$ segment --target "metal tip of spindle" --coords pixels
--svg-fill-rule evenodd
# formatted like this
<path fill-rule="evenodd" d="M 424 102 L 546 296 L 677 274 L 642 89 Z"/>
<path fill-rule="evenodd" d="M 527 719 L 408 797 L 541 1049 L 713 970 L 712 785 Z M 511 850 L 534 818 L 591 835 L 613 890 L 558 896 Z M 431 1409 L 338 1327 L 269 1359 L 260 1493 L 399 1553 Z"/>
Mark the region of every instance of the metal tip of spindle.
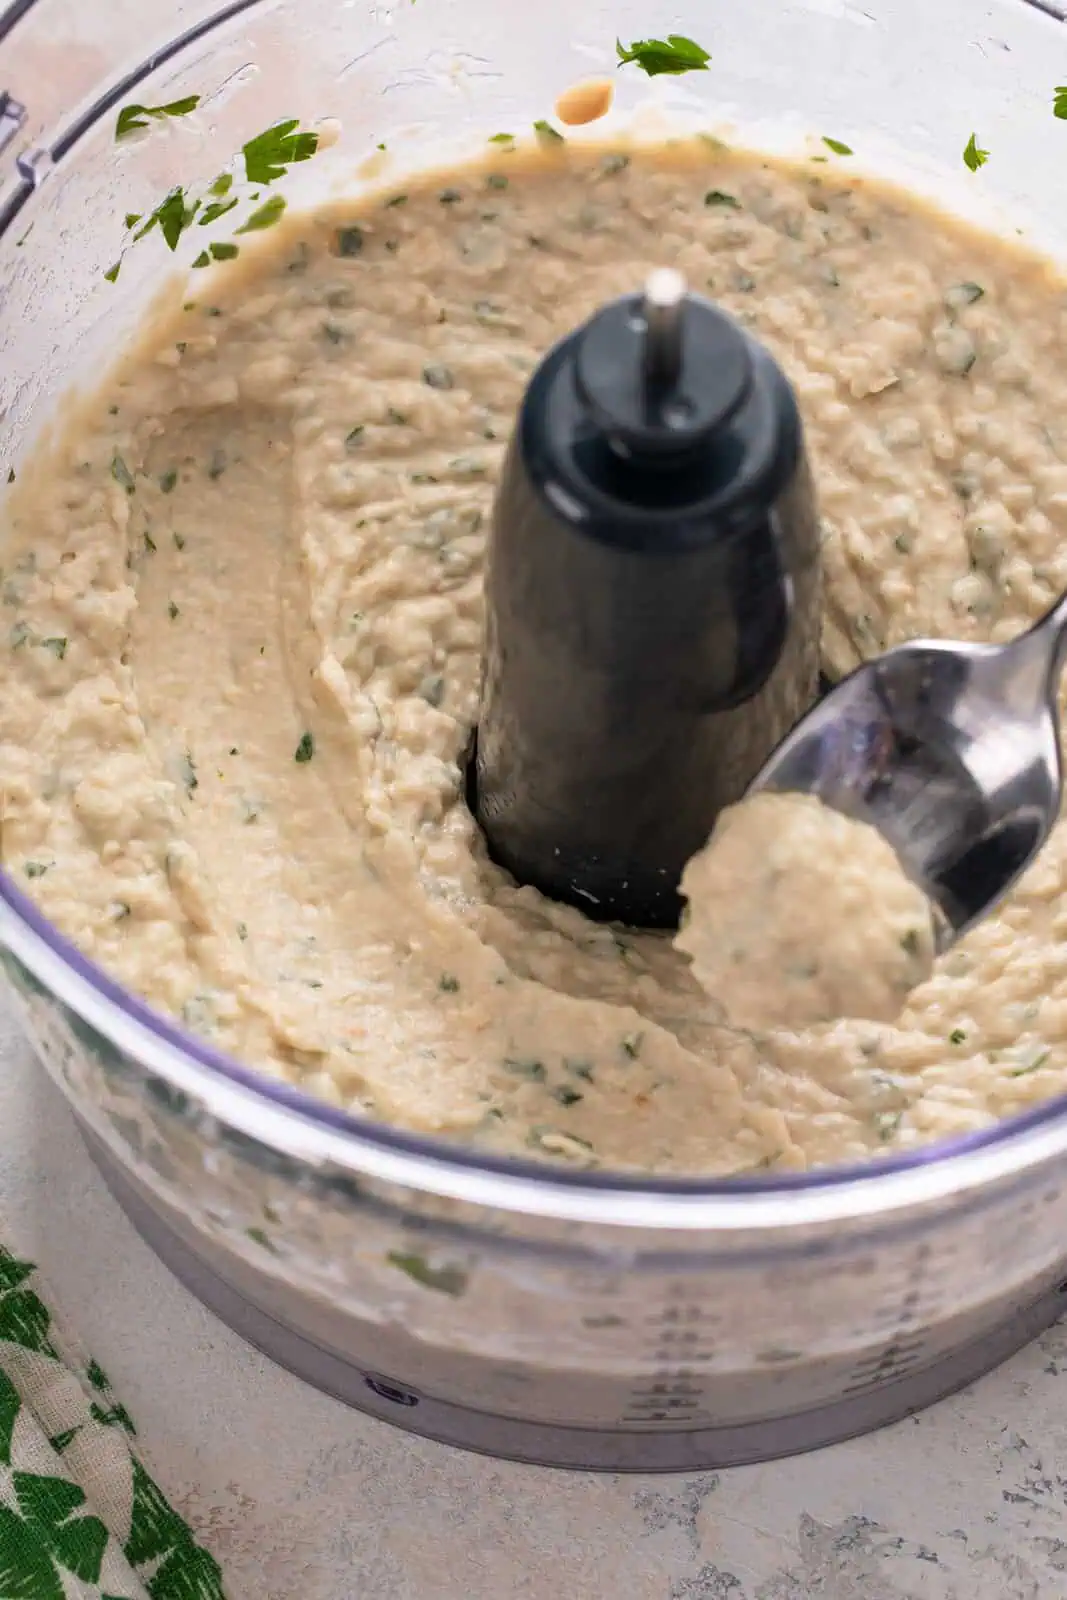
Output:
<path fill-rule="evenodd" d="M 682 361 L 682 311 L 688 292 L 687 280 L 676 269 L 662 268 L 652 272 L 647 280 L 644 295 L 644 314 L 647 328 L 645 351 L 645 369 L 648 386 L 659 391 L 674 387 L 680 376 Z"/>

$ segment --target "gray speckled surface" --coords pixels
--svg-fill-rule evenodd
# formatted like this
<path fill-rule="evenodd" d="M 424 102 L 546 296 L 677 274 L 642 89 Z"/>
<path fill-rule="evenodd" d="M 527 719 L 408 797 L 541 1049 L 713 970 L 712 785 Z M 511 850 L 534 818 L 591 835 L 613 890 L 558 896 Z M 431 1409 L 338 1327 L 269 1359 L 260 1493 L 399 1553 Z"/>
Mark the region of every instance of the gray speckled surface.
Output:
<path fill-rule="evenodd" d="M 243 1345 L 185 1294 L 136 1238 L 86 1159 L 65 1109 L 0 1011 L 0 1214 L 15 1243 L 42 1263 L 59 1307 L 103 1362 L 139 1423 L 144 1454 L 225 1566 L 235 1600 L 551 1600 L 564 1593 L 573 1600 L 1035 1600 L 1067 1596 L 1067 1326 L 1061 1326 L 978 1386 L 897 1428 L 822 1453 L 764 1467 L 663 1479 L 567 1475 L 475 1458 L 396 1433 L 311 1392 Z"/>

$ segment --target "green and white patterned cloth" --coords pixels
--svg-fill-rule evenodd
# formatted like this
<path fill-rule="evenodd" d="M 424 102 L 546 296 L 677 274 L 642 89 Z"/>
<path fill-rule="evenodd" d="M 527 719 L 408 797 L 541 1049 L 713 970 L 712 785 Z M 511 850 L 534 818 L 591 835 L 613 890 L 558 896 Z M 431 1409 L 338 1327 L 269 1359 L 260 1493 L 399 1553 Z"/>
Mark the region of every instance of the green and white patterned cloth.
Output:
<path fill-rule="evenodd" d="M 36 1268 L 0 1246 L 0 1600 L 226 1600 L 218 1562 L 196 1542 L 187 1524 L 175 1513 L 134 1452 L 135 1426 L 98 1365 L 59 1327 L 38 1291 Z"/>

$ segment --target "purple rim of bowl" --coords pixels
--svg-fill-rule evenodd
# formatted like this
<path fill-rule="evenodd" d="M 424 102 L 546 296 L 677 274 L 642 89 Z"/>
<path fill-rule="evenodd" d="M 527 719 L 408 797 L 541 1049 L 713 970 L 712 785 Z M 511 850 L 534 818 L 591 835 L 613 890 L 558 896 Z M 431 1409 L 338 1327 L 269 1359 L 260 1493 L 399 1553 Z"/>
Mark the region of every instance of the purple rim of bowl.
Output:
<path fill-rule="evenodd" d="M 722 1198 L 744 1192 L 767 1194 L 834 1189 L 859 1181 L 887 1177 L 966 1157 L 1067 1117 L 1067 1094 L 1054 1097 L 1038 1107 L 961 1138 L 935 1143 L 905 1154 L 771 1178 L 744 1176 L 712 1182 L 695 1177 L 670 1179 L 606 1171 L 574 1172 L 521 1158 L 496 1157 L 438 1138 L 417 1136 L 341 1110 L 242 1064 L 187 1032 L 118 984 L 54 927 L 0 867 L 0 900 L 82 980 L 90 985 L 121 1014 L 134 1020 L 209 1074 L 228 1080 L 265 1102 L 287 1110 L 316 1126 L 389 1150 L 465 1170 L 525 1178 L 553 1187 L 602 1192 L 607 1190 L 663 1196 Z M 214 15 L 186 30 L 108 89 L 57 137 L 50 150 L 53 163 L 58 162 L 149 74 L 224 23 L 257 6 L 261 0 L 231 0 Z M 0 239 L 34 193 L 29 180 L 19 185 L 0 214 Z M 35 0 L 18 0 L 0 15 L 0 40 L 34 10 Z M 1065 21 L 1059 0 L 1024 0 L 1025 4 L 1057 23 Z"/>

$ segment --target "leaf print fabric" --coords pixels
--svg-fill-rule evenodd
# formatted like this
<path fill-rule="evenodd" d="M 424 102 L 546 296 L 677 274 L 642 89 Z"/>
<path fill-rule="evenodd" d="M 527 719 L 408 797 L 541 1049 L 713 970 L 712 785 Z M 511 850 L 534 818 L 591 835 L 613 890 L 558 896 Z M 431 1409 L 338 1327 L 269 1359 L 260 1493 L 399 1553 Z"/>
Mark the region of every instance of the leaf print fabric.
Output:
<path fill-rule="evenodd" d="M 216 1560 L 200 1546 L 131 1449 L 136 1427 L 99 1365 L 85 1356 L 55 1322 L 37 1287 L 35 1267 L 0 1246 L 0 1600 L 227 1600 L 222 1575 Z"/>

